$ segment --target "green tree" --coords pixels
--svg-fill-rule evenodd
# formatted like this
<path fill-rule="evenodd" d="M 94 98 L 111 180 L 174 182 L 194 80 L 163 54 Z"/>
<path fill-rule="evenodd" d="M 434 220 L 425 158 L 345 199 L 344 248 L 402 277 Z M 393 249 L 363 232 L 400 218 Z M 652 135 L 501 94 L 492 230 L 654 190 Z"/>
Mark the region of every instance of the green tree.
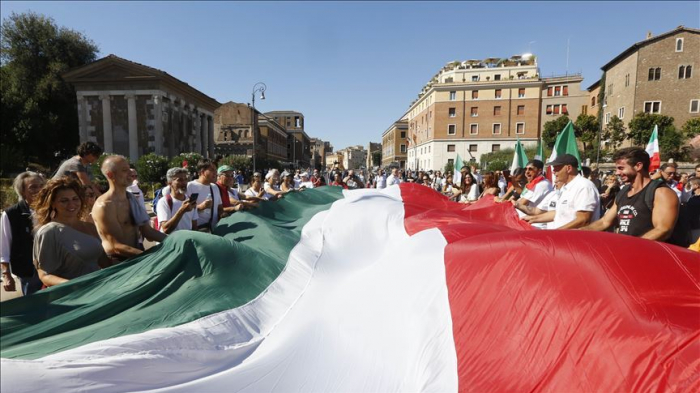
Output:
<path fill-rule="evenodd" d="M 481 156 L 481 167 L 487 171 L 494 171 L 506 169 L 509 169 L 512 163 L 515 150 L 512 148 L 506 148 L 508 149 L 503 149 L 497 152 L 486 153 Z M 534 158 L 537 149 L 536 146 L 527 146 L 525 149 L 525 153 L 529 160 Z"/>
<path fill-rule="evenodd" d="M 612 148 L 613 150 L 617 149 L 626 138 L 626 128 L 623 121 L 616 116 L 612 116 L 611 120 L 609 122 L 603 131 L 602 139 L 608 141 L 608 147 Z"/>
<path fill-rule="evenodd" d="M 580 114 L 574 123 L 575 133 L 577 138 L 583 145 L 585 157 L 591 157 L 594 152 L 594 145 L 597 140 L 600 125 L 596 117 L 591 115 Z"/>
<path fill-rule="evenodd" d="M 682 127 L 681 131 L 683 135 L 690 139 L 694 138 L 695 136 L 700 135 L 700 118 L 692 118 L 687 121 Z"/>
<path fill-rule="evenodd" d="M 661 143 L 662 136 L 668 128 L 673 128 L 675 130 L 673 117 L 656 114 L 637 113 L 629 123 L 629 134 L 628 138 L 632 141 L 634 145 L 640 146 L 644 146 L 647 144 L 655 126 L 658 126 L 659 134 L 659 143 Z"/>
<path fill-rule="evenodd" d="M 236 170 L 247 171 L 252 169 L 252 159 L 246 156 L 242 155 L 230 155 L 224 157 L 219 160 L 219 165 L 228 165 L 232 167 Z M 256 159 L 257 163 L 259 164 L 261 163 L 261 159 Z"/>
<path fill-rule="evenodd" d="M 379 150 L 377 151 L 372 152 L 372 165 L 375 166 L 381 166 L 382 154 L 381 150 Z"/>
<path fill-rule="evenodd" d="M 690 153 L 690 147 L 686 145 L 687 138 L 673 126 L 665 128 L 662 134 L 660 130 L 659 141 L 659 147 L 662 159 L 665 160 L 672 158 L 676 161 L 687 161 Z"/>
<path fill-rule="evenodd" d="M 74 89 L 59 76 L 68 70 L 94 61 L 99 48 L 80 32 L 57 26 L 53 19 L 31 12 L 20 14 L 13 13 L 2 21 L 0 28 L 0 75 L 2 82 L 0 86 L 1 124 L 2 135 L 0 141 L 4 150 L 15 150 L 16 155 L 4 155 L 0 159 L 3 168 L 25 167 L 30 160 L 48 164 L 55 164 L 63 158 L 74 153 L 78 140 L 77 102 Z M 24 158 L 19 161 L 13 159 L 17 155 Z"/>
<path fill-rule="evenodd" d="M 552 149 L 555 143 L 557 134 L 564 129 L 570 120 L 567 115 L 563 115 L 555 119 L 548 121 L 543 125 L 542 138 L 547 148 Z"/>
<path fill-rule="evenodd" d="M 454 167 L 453 163 L 449 162 L 445 165 L 443 173 L 447 173 L 449 172 L 453 173 L 454 171 Z"/>
<path fill-rule="evenodd" d="M 176 167 L 184 167 L 185 162 L 187 163 L 187 167 L 190 174 L 190 178 L 198 177 L 197 169 L 197 165 L 203 158 L 203 156 L 197 153 L 190 152 L 188 153 L 182 153 L 178 156 L 174 156 L 170 161 L 169 168 Z"/>
<path fill-rule="evenodd" d="M 169 168 L 169 162 L 167 158 L 154 153 L 150 153 L 140 157 L 136 163 L 135 166 L 139 176 L 140 181 L 150 183 L 159 183 L 164 184 L 166 181 L 166 173 Z"/>

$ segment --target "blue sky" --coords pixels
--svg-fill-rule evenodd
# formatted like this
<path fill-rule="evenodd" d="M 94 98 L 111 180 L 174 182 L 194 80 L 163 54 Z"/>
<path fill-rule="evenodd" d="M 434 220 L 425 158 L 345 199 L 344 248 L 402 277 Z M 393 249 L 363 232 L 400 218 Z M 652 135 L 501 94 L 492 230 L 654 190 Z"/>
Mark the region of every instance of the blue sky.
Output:
<path fill-rule="evenodd" d="M 113 54 L 166 71 L 221 102 L 249 102 L 253 85 L 260 81 L 267 83 L 266 101 L 255 100 L 260 111 L 295 110 L 304 113 L 306 133 L 331 142 L 337 150 L 350 145 L 381 141 L 381 134 L 405 112 L 424 84 L 447 62 L 474 58 L 505 57 L 530 51 L 537 55 L 542 76 L 567 72 L 567 39 L 570 43 L 568 72 L 583 72 L 585 88 L 600 78 L 600 67 L 634 43 L 643 40 L 648 30 L 658 35 L 681 25 L 700 28 L 700 2 L 377 2 L 6 2 L 2 1 L 0 14 L 4 18 L 12 12 L 34 11 L 54 18 L 58 24 L 83 32 L 99 46 L 101 55 Z"/>

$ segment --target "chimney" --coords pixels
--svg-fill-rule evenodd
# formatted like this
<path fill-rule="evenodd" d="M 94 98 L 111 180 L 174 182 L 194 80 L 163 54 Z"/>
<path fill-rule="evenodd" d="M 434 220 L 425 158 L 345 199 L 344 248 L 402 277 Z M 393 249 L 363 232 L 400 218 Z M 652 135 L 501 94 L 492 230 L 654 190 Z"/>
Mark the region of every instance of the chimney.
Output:
<path fill-rule="evenodd" d="M 653 36 L 651 31 L 648 31 L 646 36 L 646 40 L 647 39 L 653 38 L 651 37 Z"/>

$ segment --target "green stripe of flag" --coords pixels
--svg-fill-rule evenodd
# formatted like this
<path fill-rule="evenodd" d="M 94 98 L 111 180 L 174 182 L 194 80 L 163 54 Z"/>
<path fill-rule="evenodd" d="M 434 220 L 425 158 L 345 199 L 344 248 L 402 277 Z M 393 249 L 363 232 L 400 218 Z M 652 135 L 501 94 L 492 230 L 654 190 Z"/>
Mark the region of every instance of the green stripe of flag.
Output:
<path fill-rule="evenodd" d="M 343 196 L 340 187 L 323 187 L 318 189 L 289 194 L 279 201 L 262 203 L 260 207 L 249 212 L 237 213 L 221 222 L 215 231 L 218 236 L 190 231 L 176 232 L 161 245 L 130 261 L 71 281 L 30 296 L 4 302 L 0 311 L 0 355 L 4 358 L 34 359 L 90 343 L 153 329 L 177 326 L 219 312 L 240 306 L 255 298 L 279 276 L 293 247 L 299 242 L 303 226 L 318 212 L 329 209 L 331 204 Z"/>

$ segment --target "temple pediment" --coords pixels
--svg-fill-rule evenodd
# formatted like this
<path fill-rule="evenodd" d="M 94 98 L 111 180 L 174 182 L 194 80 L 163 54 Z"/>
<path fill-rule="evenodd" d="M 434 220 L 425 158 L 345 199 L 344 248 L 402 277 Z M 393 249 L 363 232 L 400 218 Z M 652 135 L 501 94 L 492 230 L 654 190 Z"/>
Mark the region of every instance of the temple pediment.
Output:
<path fill-rule="evenodd" d="M 71 83 L 92 82 L 122 81 L 147 80 L 160 79 L 166 74 L 162 71 L 117 57 L 118 56 L 111 55 L 97 61 L 70 71 L 64 75 L 64 79 Z"/>

